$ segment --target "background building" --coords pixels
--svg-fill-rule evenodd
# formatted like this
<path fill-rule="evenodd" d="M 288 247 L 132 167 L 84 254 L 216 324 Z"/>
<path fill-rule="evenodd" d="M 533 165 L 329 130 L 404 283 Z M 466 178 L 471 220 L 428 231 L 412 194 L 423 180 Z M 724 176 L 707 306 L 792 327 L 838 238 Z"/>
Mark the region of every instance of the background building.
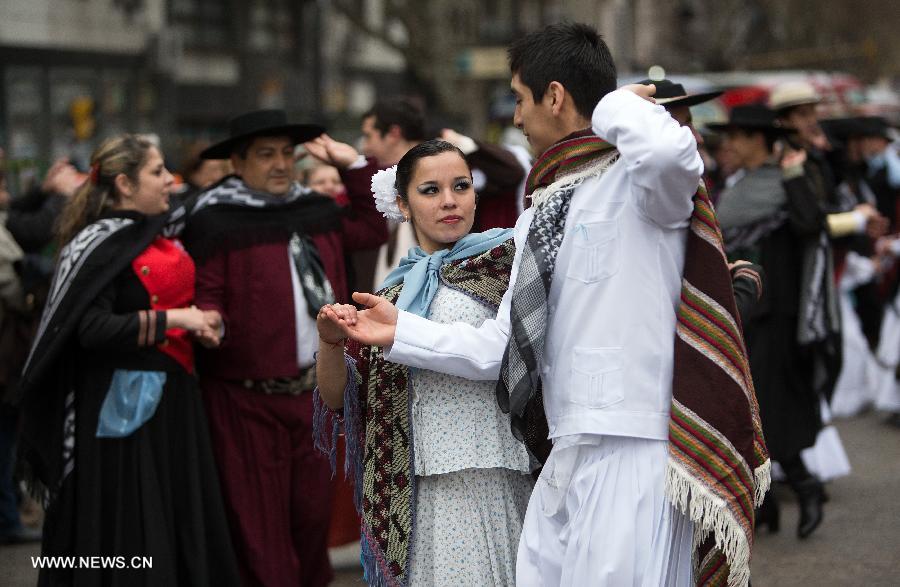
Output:
<path fill-rule="evenodd" d="M 401 94 L 417 98 L 428 109 L 433 129 L 450 126 L 475 135 L 497 138 L 513 114 L 505 47 L 515 38 L 546 23 L 567 20 L 595 24 L 611 47 L 622 75 L 642 75 L 655 63 L 674 73 L 703 73 L 722 70 L 811 69 L 847 71 L 870 83 L 880 80 L 887 93 L 898 77 L 900 45 L 890 0 L 857 0 L 853 19 L 845 18 L 842 0 L 473 0 L 9 0 L 0 3 L 0 146 L 5 148 L 16 172 L 13 181 L 65 154 L 82 166 L 100 139 L 125 130 L 157 133 L 170 160 L 177 163 L 183 143 L 221 137 L 233 114 L 258 107 L 282 107 L 295 119 L 322 121 L 339 139 L 356 139 L 361 115 L 378 97 Z"/>

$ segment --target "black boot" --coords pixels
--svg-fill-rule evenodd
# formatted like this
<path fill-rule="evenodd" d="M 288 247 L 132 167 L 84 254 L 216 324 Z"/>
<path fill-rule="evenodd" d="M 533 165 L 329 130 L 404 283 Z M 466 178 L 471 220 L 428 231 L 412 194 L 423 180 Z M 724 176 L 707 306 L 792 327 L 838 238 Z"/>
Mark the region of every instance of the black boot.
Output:
<path fill-rule="evenodd" d="M 778 532 L 780 528 L 780 509 L 776 497 L 771 489 L 766 495 L 762 503 L 756 512 L 755 521 L 755 527 L 758 529 L 764 526 L 768 526 L 769 533 L 773 534 Z"/>
<path fill-rule="evenodd" d="M 796 456 L 781 463 L 789 483 L 797 497 L 800 511 L 800 516 L 797 533 L 799 538 L 805 539 L 821 524 L 823 517 L 823 504 L 825 500 L 824 488 L 821 482 L 808 471 L 800 456 Z"/>
<path fill-rule="evenodd" d="M 824 493 L 822 483 L 814 477 L 810 478 L 793 486 L 794 490 L 797 495 L 800 512 L 800 518 L 797 532 L 799 538 L 804 539 L 808 537 L 820 524 L 823 518 L 823 511 Z"/>

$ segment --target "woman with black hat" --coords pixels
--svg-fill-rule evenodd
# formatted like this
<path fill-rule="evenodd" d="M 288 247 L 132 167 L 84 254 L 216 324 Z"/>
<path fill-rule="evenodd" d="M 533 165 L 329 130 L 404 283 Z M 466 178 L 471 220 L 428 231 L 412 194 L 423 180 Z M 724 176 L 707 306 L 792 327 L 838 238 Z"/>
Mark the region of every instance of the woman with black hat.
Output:
<path fill-rule="evenodd" d="M 81 557 L 75 568 L 41 570 L 40 585 L 238 585 L 239 579 L 194 370 L 192 337 L 211 345 L 218 344 L 218 332 L 205 313 L 192 306 L 194 291 L 194 263 L 176 240 L 167 237 L 171 228 L 168 201 L 173 182 L 157 147 L 141 137 L 125 135 L 106 140 L 93 154 L 90 177 L 74 196 L 61 216 L 62 248 L 45 310 L 22 379 L 24 418 L 22 452 L 36 488 L 41 487 L 48 504 L 42 555 Z M 90 558 L 111 557 L 102 564 Z"/>

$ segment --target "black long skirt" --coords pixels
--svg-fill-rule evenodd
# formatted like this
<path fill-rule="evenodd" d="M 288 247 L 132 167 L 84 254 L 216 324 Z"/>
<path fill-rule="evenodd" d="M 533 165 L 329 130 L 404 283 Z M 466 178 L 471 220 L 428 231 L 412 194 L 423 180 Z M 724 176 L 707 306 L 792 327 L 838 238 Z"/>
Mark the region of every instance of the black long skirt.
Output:
<path fill-rule="evenodd" d="M 804 449 L 812 446 L 822 427 L 819 398 L 813 387 L 813 360 L 796 342 L 796 319 L 788 315 L 771 314 L 753 323 L 746 333 L 746 339 L 764 434 L 769 452 L 773 459 L 780 462 L 796 457 Z"/>
<path fill-rule="evenodd" d="M 75 469 L 67 476 L 57 499 L 50 506 L 44 528 L 43 555 L 76 557 L 76 569 L 41 571 L 39 585 L 116 586 L 176 586 L 239 585 L 239 576 L 228 528 L 206 420 L 195 377 L 176 367 L 168 370 L 162 398 L 153 417 L 130 436 L 119 439 L 99 438 L 95 436 L 99 412 L 114 369 L 110 368 L 87 369 L 76 379 Z"/>

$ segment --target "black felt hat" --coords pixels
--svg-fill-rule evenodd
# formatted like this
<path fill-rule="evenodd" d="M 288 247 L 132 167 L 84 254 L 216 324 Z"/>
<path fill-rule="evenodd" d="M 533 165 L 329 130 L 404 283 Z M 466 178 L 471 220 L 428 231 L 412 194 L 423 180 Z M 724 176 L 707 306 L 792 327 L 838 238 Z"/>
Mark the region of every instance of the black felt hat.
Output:
<path fill-rule="evenodd" d="M 637 83 L 644 85 L 654 84 L 656 87 L 656 92 L 653 97 L 657 103 L 666 107 L 675 106 L 693 106 L 719 97 L 724 92 L 720 91 L 710 92 L 688 95 L 682 84 L 676 83 L 668 79 L 656 80 L 645 79 Z"/>
<path fill-rule="evenodd" d="M 277 109 L 253 111 L 236 117 L 229 121 L 229 138 L 211 146 L 201 152 L 200 157 L 204 159 L 225 159 L 230 157 L 235 147 L 242 141 L 249 138 L 260 136 L 289 136 L 295 145 L 308 141 L 319 136 L 325 132 L 324 126 L 309 124 L 288 124 L 285 111 Z"/>
<path fill-rule="evenodd" d="M 841 140 L 859 137 L 880 137 L 887 140 L 891 140 L 889 133 L 889 123 L 883 117 L 877 116 L 857 116 L 855 117 L 822 120 L 821 124 L 825 132 Z"/>
<path fill-rule="evenodd" d="M 865 116 L 859 118 L 856 128 L 856 135 L 864 137 L 879 137 L 889 141 L 892 140 L 889 131 L 890 126 L 885 118 L 878 116 Z"/>
<path fill-rule="evenodd" d="M 731 111 L 728 121 L 723 123 L 713 123 L 706 125 L 710 130 L 725 131 L 732 129 L 754 130 L 781 134 L 791 132 L 790 128 L 782 126 L 776 118 L 775 112 L 762 104 L 752 104 L 750 105 L 736 106 Z"/>

